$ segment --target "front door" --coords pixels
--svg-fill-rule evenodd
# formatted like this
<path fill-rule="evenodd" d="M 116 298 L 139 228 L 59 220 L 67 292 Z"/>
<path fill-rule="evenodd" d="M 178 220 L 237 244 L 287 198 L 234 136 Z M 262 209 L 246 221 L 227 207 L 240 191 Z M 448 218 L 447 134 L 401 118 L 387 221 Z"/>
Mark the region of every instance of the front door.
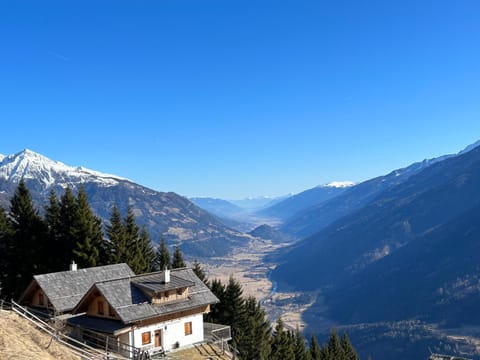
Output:
<path fill-rule="evenodd" d="M 161 334 L 162 330 L 155 330 L 154 337 L 154 346 L 157 347 L 161 347 L 162 345 Z"/>

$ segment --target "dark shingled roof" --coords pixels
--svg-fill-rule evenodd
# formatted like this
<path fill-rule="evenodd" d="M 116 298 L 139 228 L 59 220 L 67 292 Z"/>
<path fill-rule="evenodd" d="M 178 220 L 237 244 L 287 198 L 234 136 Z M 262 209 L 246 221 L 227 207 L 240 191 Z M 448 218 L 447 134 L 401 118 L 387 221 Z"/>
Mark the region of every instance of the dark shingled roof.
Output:
<path fill-rule="evenodd" d="M 46 295 L 56 311 L 63 312 L 72 310 L 95 282 L 119 278 L 131 277 L 129 276 L 136 276 L 126 263 L 81 269 L 74 271 L 65 271 L 40 275 L 35 275 L 34 279 L 20 299 L 21 301 L 27 298 L 30 291 L 33 290 L 35 282 L 37 283 Z"/>
<path fill-rule="evenodd" d="M 147 276 L 148 277 L 142 276 L 137 277 L 131 282 L 138 287 L 150 291 L 157 292 L 161 292 L 194 286 L 196 284 L 194 282 L 184 279 L 174 275 L 170 275 L 170 282 L 166 283 L 164 281 L 164 277 L 161 273 L 158 273 Z"/>
<path fill-rule="evenodd" d="M 189 284 L 189 295 L 187 299 L 160 304 L 151 304 L 149 299 L 134 283 L 144 283 L 158 278 L 160 272 L 153 273 L 120 279 L 98 282 L 92 287 L 91 291 L 95 288 L 104 296 L 106 300 L 114 309 L 125 325 L 131 323 L 141 320 L 181 311 L 200 307 L 219 302 L 219 300 L 195 274 L 192 269 L 171 269 L 171 279 L 177 278 Z M 87 293 L 74 310 L 74 313 L 78 312 L 88 297 Z"/>

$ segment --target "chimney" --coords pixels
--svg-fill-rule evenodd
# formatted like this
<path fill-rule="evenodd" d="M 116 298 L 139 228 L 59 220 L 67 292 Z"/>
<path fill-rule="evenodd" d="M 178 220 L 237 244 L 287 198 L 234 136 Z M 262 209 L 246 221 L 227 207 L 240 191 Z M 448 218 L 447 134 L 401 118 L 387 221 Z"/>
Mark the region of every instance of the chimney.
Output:
<path fill-rule="evenodd" d="M 165 284 L 170 282 L 170 270 L 166 268 L 165 269 L 163 273 L 163 281 Z"/>
<path fill-rule="evenodd" d="M 72 263 L 70 265 L 70 271 L 77 271 L 77 265 L 73 260 Z"/>

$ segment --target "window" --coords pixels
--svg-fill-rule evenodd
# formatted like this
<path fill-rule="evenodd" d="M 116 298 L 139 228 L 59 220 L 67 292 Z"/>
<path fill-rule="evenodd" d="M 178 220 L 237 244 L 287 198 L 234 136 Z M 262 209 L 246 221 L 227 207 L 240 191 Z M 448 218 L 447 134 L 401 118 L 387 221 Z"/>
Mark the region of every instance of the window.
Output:
<path fill-rule="evenodd" d="M 97 302 L 98 315 L 104 315 L 104 302 L 100 300 L 98 301 Z"/>
<path fill-rule="evenodd" d="M 111 317 L 115 317 L 115 313 L 111 305 L 108 305 L 109 309 L 109 316 Z"/>
<path fill-rule="evenodd" d="M 142 345 L 150 344 L 151 342 L 151 333 L 149 332 L 145 332 L 143 333 L 142 334 Z"/>
<path fill-rule="evenodd" d="M 187 322 L 184 324 L 185 332 L 185 336 L 193 334 L 192 333 L 192 322 Z"/>
<path fill-rule="evenodd" d="M 39 305 L 42 305 L 43 307 L 44 303 L 44 297 L 42 292 L 39 292 L 38 295 L 38 301 Z"/>

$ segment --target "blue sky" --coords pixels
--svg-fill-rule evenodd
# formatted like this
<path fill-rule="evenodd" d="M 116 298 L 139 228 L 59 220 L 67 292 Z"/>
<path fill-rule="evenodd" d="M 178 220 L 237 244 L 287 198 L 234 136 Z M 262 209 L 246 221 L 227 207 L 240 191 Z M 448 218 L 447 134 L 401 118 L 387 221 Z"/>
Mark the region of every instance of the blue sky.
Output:
<path fill-rule="evenodd" d="M 361 181 L 426 158 L 456 152 L 480 138 L 480 1 L 468 1 L 261 1 L 231 0 L 83 1 L 4 1 L 0 3 L 0 153 L 9 154 L 28 148 L 70 165 L 78 165 L 127 177 L 151 188 L 192 196 L 211 196 L 232 199 L 258 195 L 277 195 L 300 191 L 333 180 Z"/>

